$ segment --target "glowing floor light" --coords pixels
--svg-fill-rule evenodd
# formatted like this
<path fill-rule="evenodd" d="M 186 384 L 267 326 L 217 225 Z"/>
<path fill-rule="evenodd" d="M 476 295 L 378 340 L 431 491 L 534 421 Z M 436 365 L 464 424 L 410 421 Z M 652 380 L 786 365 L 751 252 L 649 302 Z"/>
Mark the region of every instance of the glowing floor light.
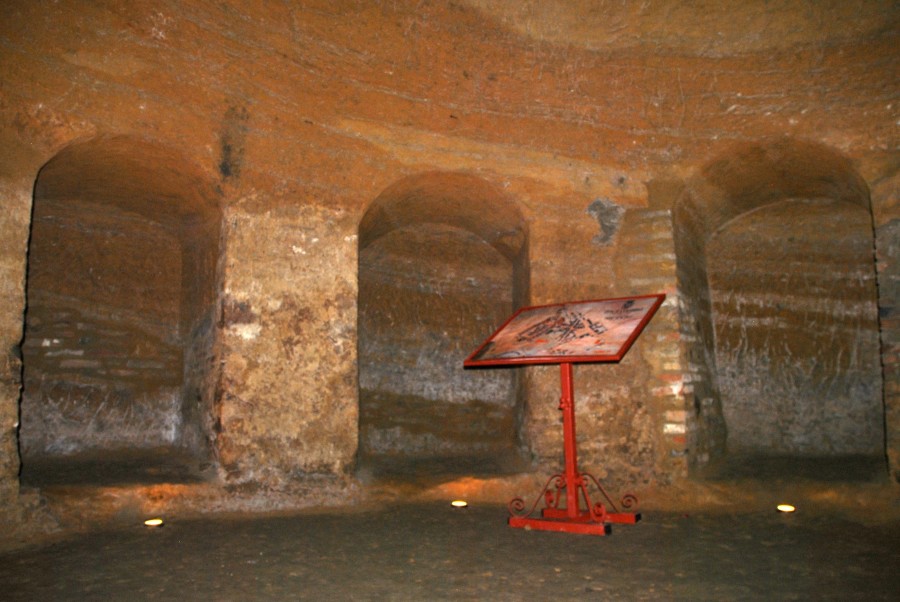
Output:
<path fill-rule="evenodd" d="M 144 525 L 150 528 L 162 527 L 164 524 L 163 518 L 151 518 L 144 521 Z"/>
<path fill-rule="evenodd" d="M 468 504 L 465 500 L 455 500 L 451 501 L 451 506 L 455 507 L 456 508 L 465 508 L 469 505 Z"/>
<path fill-rule="evenodd" d="M 790 504 L 782 503 L 777 506 L 777 510 L 782 513 L 792 513 L 796 511 L 796 507 Z"/>

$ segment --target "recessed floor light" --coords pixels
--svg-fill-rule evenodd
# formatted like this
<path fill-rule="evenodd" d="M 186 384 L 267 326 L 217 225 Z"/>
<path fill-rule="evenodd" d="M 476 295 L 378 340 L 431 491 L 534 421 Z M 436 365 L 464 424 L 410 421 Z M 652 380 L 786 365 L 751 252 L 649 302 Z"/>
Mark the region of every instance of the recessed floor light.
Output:
<path fill-rule="evenodd" d="M 450 505 L 456 508 L 465 508 L 469 505 L 468 504 L 465 500 L 453 500 Z"/>
<path fill-rule="evenodd" d="M 162 518 L 151 518 L 144 521 L 144 525 L 148 527 L 161 527 L 165 524 Z"/>
<path fill-rule="evenodd" d="M 782 513 L 791 513 L 796 511 L 795 505 L 787 504 L 780 504 L 777 506 L 777 510 Z"/>

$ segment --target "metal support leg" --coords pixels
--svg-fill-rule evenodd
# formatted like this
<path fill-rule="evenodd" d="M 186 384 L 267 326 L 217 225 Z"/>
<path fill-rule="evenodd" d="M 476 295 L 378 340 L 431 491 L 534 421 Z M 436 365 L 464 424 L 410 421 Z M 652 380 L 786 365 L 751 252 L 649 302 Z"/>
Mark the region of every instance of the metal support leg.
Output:
<path fill-rule="evenodd" d="M 525 505 L 521 498 L 516 498 L 510 502 L 510 517 L 508 523 L 511 527 L 585 534 L 606 535 L 612 531 L 609 523 L 635 524 L 640 518 L 640 514 L 619 512 L 597 479 L 586 473 L 579 473 L 577 466 L 577 454 L 573 378 L 573 368 L 571 363 L 561 363 L 561 395 L 559 408 L 563 413 L 565 472 L 561 475 L 554 475 L 547 483 L 530 510 L 524 514 Z M 592 503 L 588 491 L 588 485 L 592 482 L 614 510 L 611 514 L 602 502 Z M 539 518 L 530 517 L 543 497 L 545 505 Z M 637 501 L 633 496 L 627 495 L 622 501 L 623 506 L 628 508 Z M 560 504 L 564 493 L 564 507 Z M 583 510 L 581 504 L 582 498 L 585 504 Z"/>

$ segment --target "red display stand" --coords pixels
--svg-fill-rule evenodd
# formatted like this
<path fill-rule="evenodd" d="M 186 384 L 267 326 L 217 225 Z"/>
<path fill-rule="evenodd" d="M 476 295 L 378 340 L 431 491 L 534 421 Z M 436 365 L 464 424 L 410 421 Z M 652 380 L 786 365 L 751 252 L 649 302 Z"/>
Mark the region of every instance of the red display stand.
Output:
<path fill-rule="evenodd" d="M 611 523 L 634 524 L 642 518 L 639 513 L 620 510 L 597 479 L 591 475 L 578 471 L 573 376 L 573 363 L 604 362 L 619 362 L 664 300 L 664 295 L 643 296 L 521 308 L 464 362 L 465 367 L 539 364 L 559 364 L 561 375 L 561 395 L 559 408 L 563 413 L 564 455 L 565 463 L 564 473 L 551 476 L 529 510 L 521 498 L 515 498 L 509 503 L 510 515 L 508 525 L 518 528 L 597 535 L 611 534 Z M 620 502 L 623 509 L 630 510 L 638 501 L 630 494 L 624 496 Z M 544 505 L 538 516 L 534 514 L 542 500 Z"/>

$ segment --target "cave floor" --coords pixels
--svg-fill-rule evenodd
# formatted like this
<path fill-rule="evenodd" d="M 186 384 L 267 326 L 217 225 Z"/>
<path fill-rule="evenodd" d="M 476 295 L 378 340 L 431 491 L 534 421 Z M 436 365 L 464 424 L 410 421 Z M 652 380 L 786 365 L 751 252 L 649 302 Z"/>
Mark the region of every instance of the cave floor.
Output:
<path fill-rule="evenodd" d="M 169 517 L 164 527 L 152 529 L 140 525 L 88 532 L 0 554 L 0 586 L 3 600 L 205 600 L 228 601 L 277 600 L 793 600 L 893 600 L 900 588 L 900 520 L 873 522 L 801 509 L 790 516 L 772 510 L 739 512 L 646 512 L 637 525 L 616 525 L 607 537 L 512 529 L 506 526 L 506 509 L 503 505 L 474 503 L 465 509 L 454 509 L 445 501 L 370 505 L 351 511 L 310 512 L 249 517 L 236 515 L 188 519 Z"/>

